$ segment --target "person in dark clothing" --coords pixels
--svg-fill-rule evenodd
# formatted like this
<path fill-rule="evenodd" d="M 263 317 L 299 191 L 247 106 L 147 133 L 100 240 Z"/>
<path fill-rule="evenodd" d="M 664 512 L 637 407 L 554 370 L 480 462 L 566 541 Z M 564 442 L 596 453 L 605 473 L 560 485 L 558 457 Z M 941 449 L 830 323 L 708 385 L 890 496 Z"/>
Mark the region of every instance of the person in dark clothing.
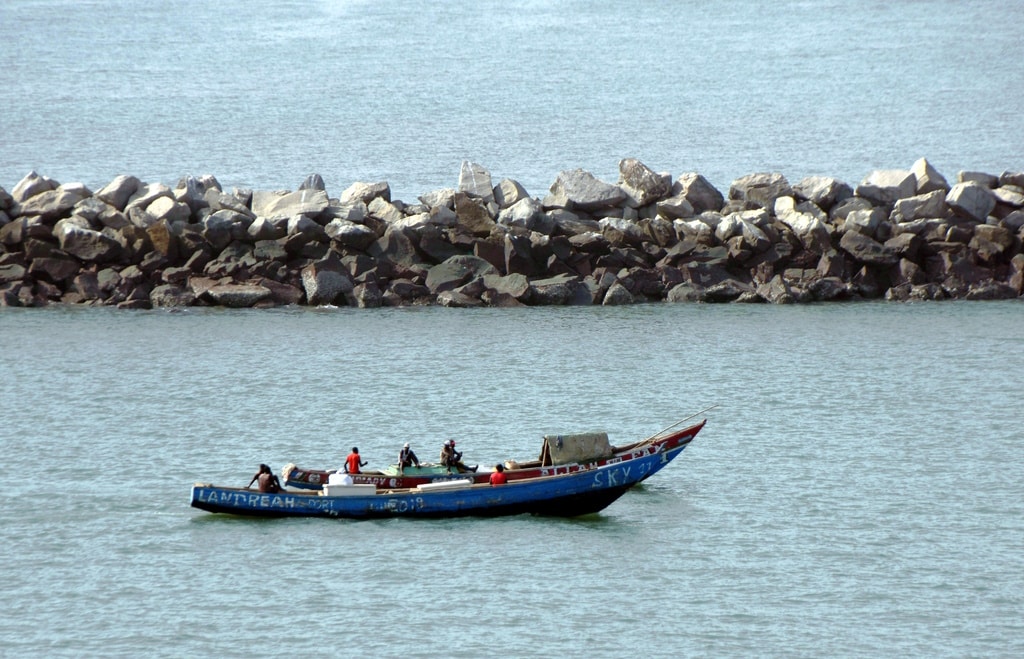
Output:
<path fill-rule="evenodd" d="M 400 452 L 398 462 L 399 473 L 403 472 L 404 468 L 415 465 L 417 468 L 420 467 L 420 463 L 417 457 L 410 447 L 410 443 L 406 442 Z"/>
<path fill-rule="evenodd" d="M 443 446 L 440 453 L 440 460 L 442 465 L 448 467 L 450 472 L 453 468 L 458 472 L 476 471 L 478 466 L 469 467 L 462 463 L 461 459 L 463 454 L 455 450 L 455 440 L 449 440 Z"/>

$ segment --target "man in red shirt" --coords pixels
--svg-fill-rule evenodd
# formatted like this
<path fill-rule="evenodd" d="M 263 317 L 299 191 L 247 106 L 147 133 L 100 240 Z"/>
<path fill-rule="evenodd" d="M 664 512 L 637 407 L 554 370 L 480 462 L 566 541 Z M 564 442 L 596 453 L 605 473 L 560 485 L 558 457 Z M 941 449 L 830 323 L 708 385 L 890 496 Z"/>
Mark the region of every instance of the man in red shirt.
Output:
<path fill-rule="evenodd" d="M 367 463 L 361 460 L 359 453 L 358 447 L 353 447 L 351 453 L 346 457 L 345 472 L 351 474 L 360 474 L 360 466 L 365 466 Z"/>
<path fill-rule="evenodd" d="M 504 473 L 504 466 L 500 463 L 495 466 L 495 471 L 490 476 L 490 483 L 492 486 L 499 485 L 503 485 L 507 483 L 507 477 Z"/>

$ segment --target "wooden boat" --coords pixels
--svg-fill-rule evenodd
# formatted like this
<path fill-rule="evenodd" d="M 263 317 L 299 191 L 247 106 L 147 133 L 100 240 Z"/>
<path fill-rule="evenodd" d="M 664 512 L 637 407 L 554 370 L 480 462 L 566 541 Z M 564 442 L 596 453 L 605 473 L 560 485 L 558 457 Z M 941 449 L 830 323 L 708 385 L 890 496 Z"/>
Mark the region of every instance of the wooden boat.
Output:
<path fill-rule="evenodd" d="M 544 436 L 540 458 L 523 462 L 505 461 L 505 473 L 509 481 L 586 471 L 610 464 L 632 460 L 688 444 L 705 425 L 706 420 L 681 430 L 668 431 L 693 417 L 688 418 L 646 439 L 624 446 L 610 446 L 605 433 L 588 433 Z M 450 471 L 442 465 L 424 463 L 419 467 L 409 467 L 400 472 L 395 464 L 386 469 L 351 475 L 354 484 L 371 484 L 381 488 L 399 489 L 410 488 L 434 482 L 469 480 L 475 483 L 487 483 L 492 470 L 462 471 Z M 284 486 L 301 489 L 318 490 L 328 483 L 332 471 L 304 469 L 288 463 L 281 471 Z"/>
<path fill-rule="evenodd" d="M 527 513 L 554 516 L 576 516 L 599 512 L 611 504 L 633 486 L 657 472 L 683 451 L 689 442 L 669 446 L 663 440 L 654 450 L 633 458 L 560 474 L 521 479 L 497 486 L 465 479 L 423 484 L 413 488 L 379 490 L 372 484 L 328 485 L 321 491 L 263 493 L 243 488 L 220 487 L 209 484 L 194 484 L 191 493 L 191 506 L 210 512 L 265 517 L 326 517 L 360 519 L 390 517 L 436 518 L 466 516 L 501 516 Z"/>

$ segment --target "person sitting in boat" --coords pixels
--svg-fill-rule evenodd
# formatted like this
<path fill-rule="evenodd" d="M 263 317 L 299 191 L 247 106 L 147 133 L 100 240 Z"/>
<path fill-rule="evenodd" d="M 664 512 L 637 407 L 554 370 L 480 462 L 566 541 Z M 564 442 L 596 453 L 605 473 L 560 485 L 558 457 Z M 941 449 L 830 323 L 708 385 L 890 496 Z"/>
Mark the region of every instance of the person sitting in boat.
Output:
<path fill-rule="evenodd" d="M 476 471 L 477 467 L 469 467 L 461 462 L 462 453 L 455 450 L 455 440 L 448 440 L 442 447 L 440 454 L 440 460 L 442 465 L 448 467 L 449 473 L 454 467 L 457 472 Z"/>
<path fill-rule="evenodd" d="M 398 460 L 398 465 L 399 473 L 403 472 L 404 468 L 415 465 L 417 468 L 420 467 L 420 463 L 417 457 L 410 447 L 410 443 L 406 442 L 400 452 Z"/>
<path fill-rule="evenodd" d="M 277 493 L 283 490 L 278 478 L 266 464 L 260 464 L 259 470 L 252 478 L 246 488 L 249 489 L 254 482 L 257 482 L 259 491 L 269 493 Z"/>
<path fill-rule="evenodd" d="M 490 484 L 493 486 L 507 484 L 507 477 L 504 472 L 504 466 L 500 463 L 495 465 L 495 469 L 490 476 Z"/>
<path fill-rule="evenodd" d="M 347 456 L 345 465 L 344 467 L 345 473 L 352 474 L 357 474 L 361 473 L 360 468 L 368 463 L 361 460 L 358 447 L 352 447 L 352 452 Z"/>

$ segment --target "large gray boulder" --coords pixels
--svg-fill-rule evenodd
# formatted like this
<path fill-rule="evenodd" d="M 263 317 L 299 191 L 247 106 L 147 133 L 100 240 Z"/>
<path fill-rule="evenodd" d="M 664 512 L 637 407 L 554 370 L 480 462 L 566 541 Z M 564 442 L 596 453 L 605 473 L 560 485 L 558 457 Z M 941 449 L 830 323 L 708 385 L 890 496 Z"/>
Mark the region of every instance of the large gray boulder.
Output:
<path fill-rule="evenodd" d="M 266 218 L 256 217 L 247 228 L 246 232 L 252 241 L 267 240 L 275 240 L 286 237 L 287 232 L 287 221 L 277 221 Z M 218 239 L 217 243 L 222 247 L 226 245 L 226 242 L 220 242 L 225 234 L 230 241 L 232 222 L 219 222 L 216 230 L 209 222 L 210 217 L 203 222 L 206 227 L 206 238 L 211 244 L 215 244 L 209 232 L 216 232 Z"/>
<path fill-rule="evenodd" d="M 757 294 L 767 302 L 774 304 L 793 304 L 798 296 L 786 278 L 779 274 L 775 274 L 768 282 L 758 284 L 756 288 Z"/>
<path fill-rule="evenodd" d="M 499 296 L 506 296 L 520 300 L 526 299 L 530 290 L 530 283 L 528 278 L 521 274 L 515 273 L 505 276 L 495 273 L 482 275 L 484 287 Z"/>
<path fill-rule="evenodd" d="M 15 203 L 13 197 L 2 187 L 0 187 L 0 212 L 6 211 L 10 209 L 13 205 Z"/>
<path fill-rule="evenodd" d="M 93 228 L 108 227 L 114 229 L 122 229 L 130 224 L 126 216 L 115 208 L 93 196 L 84 199 L 77 203 L 72 211 L 74 215 L 83 217 L 89 220 Z"/>
<path fill-rule="evenodd" d="M 253 219 L 257 216 L 243 201 L 233 194 L 227 194 L 218 189 L 207 189 L 204 194 L 203 198 L 208 207 L 213 211 L 225 210 L 241 214 Z"/>
<path fill-rule="evenodd" d="M 914 196 L 917 192 L 917 180 L 911 172 L 906 170 L 874 170 L 856 187 L 856 196 L 869 200 L 875 206 L 891 207 L 897 200 Z"/>
<path fill-rule="evenodd" d="M 945 178 L 936 170 L 931 165 L 925 158 L 920 158 L 911 166 L 911 172 L 915 178 L 916 186 L 916 194 L 921 195 L 936 191 L 940 191 L 944 194 L 951 188 Z"/>
<path fill-rule="evenodd" d="M 330 239 L 343 246 L 360 250 L 364 250 L 377 239 L 376 233 L 368 227 L 350 221 L 339 219 L 334 219 L 325 226 L 325 232 Z"/>
<path fill-rule="evenodd" d="M 71 280 L 79 273 L 81 266 L 79 261 L 71 257 L 62 255 L 58 253 L 48 256 L 33 258 L 27 272 L 34 277 L 60 284 Z"/>
<path fill-rule="evenodd" d="M 47 177 L 40 175 L 36 171 L 31 171 L 17 183 L 10 193 L 13 201 L 20 204 L 41 193 L 47 191 L 55 190 L 59 184 L 55 181 Z"/>
<path fill-rule="evenodd" d="M 743 234 L 743 222 L 738 213 L 732 213 L 721 218 L 718 222 L 714 229 L 714 235 L 719 243 L 723 243 L 735 236 Z"/>
<path fill-rule="evenodd" d="M 150 301 L 153 307 L 186 307 L 194 305 L 196 301 L 196 296 L 192 290 L 176 285 L 166 284 L 155 287 L 150 293 Z"/>
<path fill-rule="evenodd" d="M 692 172 L 679 175 L 671 190 L 672 197 L 681 197 L 692 207 L 693 212 L 683 217 L 701 214 L 706 211 L 721 211 L 724 205 L 724 197 L 722 193 L 707 181 L 705 177 L 698 173 Z"/>
<path fill-rule="evenodd" d="M 529 196 L 525 188 L 518 182 L 514 180 L 505 178 L 493 189 L 493 198 L 500 208 L 506 208 Z"/>
<path fill-rule="evenodd" d="M 372 257 L 408 268 L 422 267 L 422 260 L 417 254 L 414 242 L 407 231 L 399 228 L 389 227 L 382 237 L 378 239 L 367 248 L 367 252 Z"/>
<path fill-rule="evenodd" d="M 376 282 L 371 280 L 365 283 L 355 285 L 351 294 L 351 298 L 357 308 L 378 308 L 382 306 L 383 296 Z"/>
<path fill-rule="evenodd" d="M 740 178 L 734 181 L 730 187 L 729 194 L 729 199 L 733 201 L 748 202 L 767 209 L 774 208 L 776 198 L 784 196 L 791 196 L 793 191 L 786 178 L 781 173 L 755 173 Z"/>
<path fill-rule="evenodd" d="M 331 204 L 327 211 L 318 219 L 327 223 L 335 219 L 343 220 L 360 224 L 365 224 L 368 213 L 368 209 L 366 205 L 360 201 L 346 204 L 335 203 L 332 199 Z"/>
<path fill-rule="evenodd" d="M 0 266 L 0 285 L 7 284 L 19 281 L 23 279 L 27 273 L 26 267 L 19 263 L 9 263 Z"/>
<path fill-rule="evenodd" d="M 998 187 L 999 183 L 999 177 L 985 172 L 962 170 L 957 173 L 957 183 L 971 182 L 975 182 L 990 189 Z"/>
<path fill-rule="evenodd" d="M 324 190 L 300 190 L 294 192 L 286 193 L 259 191 L 254 191 L 252 199 L 252 212 L 257 216 L 272 220 L 293 218 L 300 215 L 304 215 L 315 218 L 326 211 L 329 205 L 329 198 Z"/>
<path fill-rule="evenodd" d="M 183 222 L 188 222 L 191 215 L 191 210 L 188 205 L 171 197 L 162 196 L 156 199 L 146 208 L 146 212 L 155 218 L 157 221 L 164 220 L 170 223 Z"/>
<path fill-rule="evenodd" d="M 470 196 L 464 193 L 456 193 L 452 199 L 455 215 L 455 225 L 475 236 L 483 237 L 489 235 L 496 225 L 485 203 L 481 200 Z"/>
<path fill-rule="evenodd" d="M 454 208 L 454 198 L 457 192 L 452 188 L 441 188 L 423 194 L 418 197 L 420 202 L 430 209 L 437 207 L 446 207 L 452 209 Z"/>
<path fill-rule="evenodd" d="M 215 303 L 221 306 L 236 308 L 246 308 L 251 307 L 271 296 L 271 291 L 264 286 L 253 284 L 217 284 L 206 290 L 205 295 L 212 299 Z"/>
<path fill-rule="evenodd" d="M 811 202 L 826 212 L 837 203 L 845 200 L 853 195 L 853 190 L 849 185 L 833 177 L 821 176 L 808 176 L 793 186 L 794 195 L 799 199 Z"/>
<path fill-rule="evenodd" d="M 290 284 L 275 281 L 271 279 L 260 279 L 259 284 L 271 291 L 271 295 L 262 302 L 268 302 L 277 305 L 287 305 L 292 306 L 300 304 L 304 297 L 303 290 Z"/>
<path fill-rule="evenodd" d="M 1007 170 L 1001 173 L 999 177 L 1000 186 L 1015 186 L 1024 189 L 1024 171 L 1019 171 L 1015 172 Z"/>
<path fill-rule="evenodd" d="M 52 224 L 62 217 L 66 217 L 78 203 L 89 196 L 88 191 L 78 186 L 69 187 L 61 186 L 55 189 L 42 191 L 15 205 L 11 212 L 12 216 L 35 216 L 47 223 Z"/>
<path fill-rule="evenodd" d="M 695 215 L 695 210 L 692 205 L 683 194 L 680 193 L 657 202 L 656 207 L 659 215 L 669 220 L 673 220 L 691 217 Z"/>
<path fill-rule="evenodd" d="M 498 224 L 525 228 L 529 230 L 535 230 L 543 213 L 543 208 L 540 202 L 534 198 L 526 197 L 499 212 L 497 220 Z M 552 229 L 554 224 L 550 223 Z"/>
<path fill-rule="evenodd" d="M 807 250 L 817 254 L 823 254 L 831 248 L 831 234 L 829 226 L 811 214 L 796 211 L 779 216 L 779 220 L 789 228 Z"/>
<path fill-rule="evenodd" d="M 492 181 L 490 172 L 481 165 L 464 160 L 461 165 L 457 190 L 473 197 L 479 198 L 487 202 L 495 201 Z"/>
<path fill-rule="evenodd" d="M 491 264 L 482 258 L 469 255 L 458 255 L 450 258 L 428 270 L 425 283 L 430 292 L 436 295 L 442 292 L 453 290 L 465 284 L 471 280 L 479 277 L 500 275 L 499 271 Z"/>
<path fill-rule="evenodd" d="M 1020 208 L 1024 207 L 1024 188 L 1015 186 L 1005 185 L 997 188 L 992 191 L 994 197 L 998 203 L 1011 208 Z"/>
<path fill-rule="evenodd" d="M 315 242 L 328 242 L 328 235 L 322 226 L 312 219 L 304 215 L 300 215 L 289 218 L 287 226 L 287 235 L 289 238 L 289 243 L 294 245 Z"/>
<path fill-rule="evenodd" d="M 339 200 L 341 204 L 350 204 L 356 202 L 360 202 L 367 205 L 375 199 L 380 198 L 387 202 L 391 202 L 391 192 L 389 184 L 385 181 L 373 183 L 357 182 L 352 184 L 340 195 Z"/>
<path fill-rule="evenodd" d="M 118 241 L 100 232 L 66 223 L 61 223 L 55 230 L 55 235 L 62 250 L 86 262 L 101 263 L 110 262 L 118 259 L 123 253 L 123 247 Z"/>
<path fill-rule="evenodd" d="M 848 214 L 841 229 L 845 232 L 854 231 L 869 237 L 874 237 L 885 216 L 883 212 L 877 208 L 858 210 L 853 211 Z"/>
<path fill-rule="evenodd" d="M 744 244 L 752 250 L 756 255 L 769 250 L 773 242 L 760 227 L 755 223 L 742 218 L 741 213 L 741 236 Z"/>
<path fill-rule="evenodd" d="M 635 222 L 619 218 L 602 218 L 598 223 L 604 236 L 612 245 L 621 246 L 625 245 L 640 246 L 645 240 L 646 236 L 642 228 Z"/>
<path fill-rule="evenodd" d="M 839 246 L 858 262 L 864 264 L 880 266 L 890 266 L 895 265 L 899 262 L 900 256 L 893 248 L 884 245 L 869 237 L 854 231 L 847 231 L 840 240 Z"/>
<path fill-rule="evenodd" d="M 532 281 L 530 298 L 533 303 L 539 306 L 579 306 L 592 305 L 594 300 L 592 291 L 575 277 L 570 275 L 561 275 L 551 278 Z"/>
<path fill-rule="evenodd" d="M 272 237 L 262 235 L 257 238 L 249 232 L 253 222 L 247 217 L 227 211 L 218 211 L 205 217 L 200 224 L 201 230 L 201 235 L 214 249 L 218 251 L 224 248 L 234 240 L 239 239 L 243 236 L 248 240 L 261 240 L 268 239 Z M 243 218 L 244 222 L 237 221 L 237 218 Z M 282 233 L 273 237 L 283 237 Z"/>
<path fill-rule="evenodd" d="M 95 197 L 118 210 L 123 212 L 129 200 L 138 190 L 142 186 L 142 182 L 134 176 L 126 175 L 121 175 L 114 179 L 100 190 L 94 194 Z"/>
<path fill-rule="evenodd" d="M 629 207 L 636 208 L 647 205 L 668 197 L 671 192 L 671 181 L 670 176 L 656 173 L 638 160 L 633 158 L 626 158 L 619 161 L 619 186 L 626 195 L 626 203 Z"/>
<path fill-rule="evenodd" d="M 617 306 L 634 304 L 636 300 L 631 292 L 621 283 L 616 281 L 607 290 L 602 301 L 602 306 Z"/>
<path fill-rule="evenodd" d="M 367 209 L 369 214 L 387 224 L 391 224 L 399 222 L 405 217 L 400 208 L 383 197 L 374 197 L 367 205 Z"/>
<path fill-rule="evenodd" d="M 152 184 L 143 184 L 131 195 L 123 211 L 130 215 L 134 210 L 144 210 L 160 197 L 167 197 L 174 199 L 173 191 L 167 185 L 160 183 L 154 183 Z"/>
<path fill-rule="evenodd" d="M 918 219 L 937 218 L 943 218 L 947 215 L 946 193 L 941 190 L 933 190 L 933 191 L 898 200 L 894 203 L 891 219 L 899 223 L 911 222 Z"/>
<path fill-rule="evenodd" d="M 436 301 L 440 306 L 450 308 L 469 308 L 480 307 L 484 305 L 483 301 L 460 290 L 449 290 L 441 293 L 436 296 Z"/>
<path fill-rule="evenodd" d="M 352 292 L 354 285 L 343 265 L 337 259 L 327 258 L 304 267 L 301 272 L 302 285 L 306 293 L 307 302 L 311 305 L 324 305 L 333 304 L 341 297 Z"/>
<path fill-rule="evenodd" d="M 555 209 L 545 213 L 553 221 L 556 232 L 569 236 L 574 236 L 584 234 L 599 232 L 601 228 L 597 220 L 581 217 L 579 215 L 563 209 Z"/>
<path fill-rule="evenodd" d="M 1018 231 L 1024 228 L 1024 210 L 1018 210 L 1010 213 L 1002 219 L 1003 224 L 1014 231 Z"/>
<path fill-rule="evenodd" d="M 968 181 L 954 185 L 946 196 L 945 200 L 949 207 L 957 216 L 977 222 L 983 222 L 995 207 L 996 201 L 994 196 L 989 188 L 975 181 Z"/>
<path fill-rule="evenodd" d="M 298 187 L 298 191 L 307 190 L 315 190 L 326 191 L 325 183 L 321 175 L 315 173 L 307 176 Z"/>
<path fill-rule="evenodd" d="M 695 302 L 702 302 L 705 291 L 704 287 L 697 283 L 689 281 L 685 281 L 676 285 L 670 289 L 666 295 L 666 302 L 672 303 Z"/>
<path fill-rule="evenodd" d="M 548 208 L 563 208 L 569 210 L 580 210 L 586 212 L 615 207 L 625 200 L 626 195 L 620 187 L 600 181 L 589 172 L 582 169 L 562 171 L 552 185 L 549 194 L 543 199 L 543 207 Z"/>

